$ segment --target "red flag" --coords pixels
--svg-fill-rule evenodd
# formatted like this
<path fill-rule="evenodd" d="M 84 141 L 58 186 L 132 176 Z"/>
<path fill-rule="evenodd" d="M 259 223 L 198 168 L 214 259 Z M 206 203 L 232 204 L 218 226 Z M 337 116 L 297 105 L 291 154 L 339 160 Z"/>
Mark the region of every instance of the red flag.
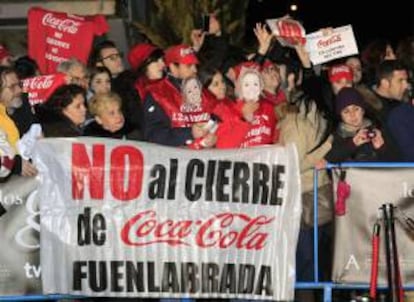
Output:
<path fill-rule="evenodd" d="M 33 77 L 22 80 L 23 88 L 23 92 L 28 93 L 28 100 L 31 106 L 41 103 L 45 102 L 54 91 L 54 90 L 60 86 L 69 83 L 66 75 L 59 73 L 55 74 L 40 76 Z"/>
<path fill-rule="evenodd" d="M 46 10 L 39 7 L 32 7 L 28 13 L 28 48 L 29 56 L 36 61 L 42 74 L 51 74 L 56 72 L 57 65 L 61 62 L 74 57 L 85 63 L 86 63 L 92 46 L 93 39 L 95 35 L 102 35 L 108 31 L 109 27 L 104 16 L 100 15 L 86 16 L 82 16 L 63 13 Z"/>

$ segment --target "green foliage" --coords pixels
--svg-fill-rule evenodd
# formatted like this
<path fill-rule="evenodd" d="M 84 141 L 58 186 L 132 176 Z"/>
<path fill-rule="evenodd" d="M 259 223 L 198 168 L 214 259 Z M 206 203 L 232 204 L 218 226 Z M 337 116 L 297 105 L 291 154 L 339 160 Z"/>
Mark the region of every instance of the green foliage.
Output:
<path fill-rule="evenodd" d="M 132 22 L 135 28 L 155 44 L 163 48 L 167 47 L 170 45 L 181 43 L 191 43 L 190 36 L 192 30 L 198 27 L 202 14 L 215 13 L 221 24 L 223 31 L 230 36 L 230 42 L 238 46 L 242 41 L 245 29 L 245 14 L 249 0 L 153 0 L 148 22 Z"/>

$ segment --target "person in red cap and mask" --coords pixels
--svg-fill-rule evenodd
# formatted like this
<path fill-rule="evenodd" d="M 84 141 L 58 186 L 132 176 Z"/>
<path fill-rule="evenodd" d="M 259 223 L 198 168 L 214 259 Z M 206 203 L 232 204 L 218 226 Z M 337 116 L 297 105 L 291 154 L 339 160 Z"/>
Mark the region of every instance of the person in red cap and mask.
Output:
<path fill-rule="evenodd" d="M 185 146 L 195 149 L 213 147 L 216 141 L 215 133 L 211 133 L 206 125 L 210 118 L 209 111 L 212 101 L 203 90 L 197 105 L 187 106 L 183 93 L 183 82 L 198 75 L 196 66 L 199 62 L 193 50 L 190 46 L 183 44 L 172 46 L 165 51 L 164 59 L 169 71 L 166 77 L 156 83 L 148 88 L 149 92 L 146 97 L 144 103 L 145 128 L 144 133 L 145 139 L 151 142 L 172 146 Z"/>
<path fill-rule="evenodd" d="M 9 52 L 7 48 L 3 45 L 0 44 L 0 66 L 12 67 L 12 63 L 11 61 L 12 57 Z"/>

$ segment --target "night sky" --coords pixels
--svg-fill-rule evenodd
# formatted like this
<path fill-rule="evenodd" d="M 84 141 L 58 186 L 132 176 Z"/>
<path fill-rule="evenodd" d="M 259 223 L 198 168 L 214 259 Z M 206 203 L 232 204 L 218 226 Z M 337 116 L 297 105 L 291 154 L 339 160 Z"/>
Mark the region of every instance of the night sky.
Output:
<path fill-rule="evenodd" d="M 306 32 L 310 33 L 320 28 L 330 26 L 334 27 L 351 24 L 360 49 L 370 41 L 375 38 L 385 38 L 395 43 L 400 39 L 409 35 L 414 35 L 414 0 L 377 1 L 351 0 L 344 1 L 330 0 L 332 1 L 310 0 L 250 0 L 247 18 L 247 27 L 251 29 L 246 34 L 246 41 L 248 42 L 254 39 L 251 28 L 256 22 L 271 18 L 276 18 L 282 16 L 288 12 L 289 4 L 295 2 L 299 8 L 296 17 L 303 22 Z M 363 4 L 365 6 L 371 6 L 373 11 L 369 12 L 359 6 Z"/>

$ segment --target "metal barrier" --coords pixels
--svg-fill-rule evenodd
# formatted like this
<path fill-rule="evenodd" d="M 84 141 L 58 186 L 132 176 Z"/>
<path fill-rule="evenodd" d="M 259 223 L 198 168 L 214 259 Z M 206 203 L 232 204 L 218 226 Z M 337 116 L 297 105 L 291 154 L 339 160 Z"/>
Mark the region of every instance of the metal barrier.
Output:
<path fill-rule="evenodd" d="M 318 242 L 318 180 L 318 170 L 314 169 L 314 225 L 315 225 L 313 234 L 314 246 L 314 282 L 297 282 L 295 288 L 298 289 L 323 289 L 323 302 L 332 302 L 332 292 L 334 289 L 349 290 L 358 289 L 369 290 L 369 280 L 367 280 L 367 285 L 359 284 L 341 284 L 330 282 L 319 282 L 319 262 L 318 257 L 319 253 Z M 401 163 L 397 162 L 389 163 L 367 162 L 345 162 L 347 163 L 333 164 L 328 164 L 326 169 L 343 168 L 414 168 L 414 163 Z M 412 286 L 404 286 L 404 289 L 409 290 L 414 290 L 414 285 Z"/>

